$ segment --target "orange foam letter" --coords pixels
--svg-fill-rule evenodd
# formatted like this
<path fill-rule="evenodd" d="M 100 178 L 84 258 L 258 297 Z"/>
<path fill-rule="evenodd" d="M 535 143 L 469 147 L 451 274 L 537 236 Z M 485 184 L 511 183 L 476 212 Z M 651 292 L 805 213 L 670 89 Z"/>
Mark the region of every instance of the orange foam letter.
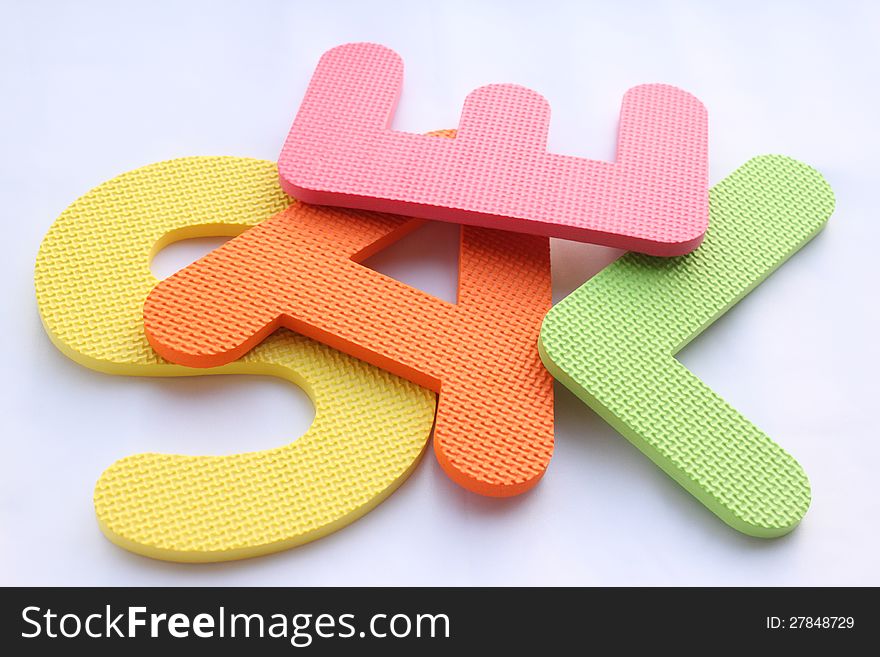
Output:
<path fill-rule="evenodd" d="M 238 359 L 281 325 L 440 392 L 433 443 L 440 464 L 453 480 L 473 492 L 499 497 L 519 494 L 535 485 L 545 471 L 553 451 L 553 381 L 539 359 L 537 345 L 542 319 L 551 306 L 549 239 L 469 226 L 461 227 L 458 304 L 450 304 L 357 263 L 422 225 L 423 221 L 392 215 L 296 204 L 266 220 L 154 287 L 144 306 L 145 330 L 152 347 L 167 360 L 193 367 L 212 367 Z"/>

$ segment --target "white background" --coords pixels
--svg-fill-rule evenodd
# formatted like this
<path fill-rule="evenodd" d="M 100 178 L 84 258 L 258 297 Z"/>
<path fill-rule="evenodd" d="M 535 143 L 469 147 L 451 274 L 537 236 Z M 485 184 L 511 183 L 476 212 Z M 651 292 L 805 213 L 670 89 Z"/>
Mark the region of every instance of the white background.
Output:
<path fill-rule="evenodd" d="M 315 2 L 3 2 L 0 17 L 0 207 L 3 225 L 0 492 L 0 584 L 496 584 L 880 584 L 880 504 L 877 491 L 878 308 L 877 290 L 880 10 L 871 2 L 649 2 L 455 2 Z M 547 476 L 535 490 L 512 500 L 485 499 L 464 491 L 445 478 L 430 451 L 410 480 L 372 513 L 332 536 L 280 554 L 234 563 L 195 566 L 164 563 L 126 553 L 103 538 L 93 516 L 91 490 L 101 471 L 119 457 L 142 451 L 219 454 L 273 447 L 305 432 L 314 412 L 304 393 L 287 383 L 256 377 L 210 377 L 184 380 L 111 377 L 82 368 L 56 352 L 41 328 L 33 295 L 32 268 L 40 240 L 56 216 L 73 200 L 104 180 L 147 163 L 188 155 L 236 155 L 275 159 L 316 61 L 325 49 L 358 39 L 376 41 L 396 49 L 406 61 L 406 86 L 393 126 L 413 132 L 455 126 L 464 95 L 487 82 L 518 82 L 545 94 L 553 107 L 552 150 L 600 159 L 612 158 L 619 101 L 626 88 L 645 82 L 669 82 L 695 93 L 710 109 L 712 183 L 758 153 L 785 153 L 819 168 L 837 193 L 837 209 L 825 232 L 680 354 L 683 362 L 797 458 L 812 479 L 813 505 L 798 530 L 779 540 L 751 539 L 726 527 L 562 387 L 557 388 L 557 449 Z M 371 263 L 381 270 L 444 298 L 454 297 L 455 228 L 436 224 Z M 554 287 L 557 301 L 615 256 L 606 249 L 556 241 L 553 245 Z M 172 248 L 158 257 L 154 270 L 167 273 L 205 251 L 203 245 Z"/>

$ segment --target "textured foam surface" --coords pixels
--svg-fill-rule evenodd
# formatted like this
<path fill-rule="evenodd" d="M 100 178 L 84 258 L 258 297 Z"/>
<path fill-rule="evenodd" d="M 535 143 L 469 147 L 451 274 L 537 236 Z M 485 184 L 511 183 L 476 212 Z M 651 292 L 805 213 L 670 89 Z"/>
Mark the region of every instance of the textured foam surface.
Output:
<path fill-rule="evenodd" d="M 95 489 L 95 507 L 101 528 L 112 541 L 125 548 L 151 557 L 181 561 L 217 561 L 253 556 L 283 549 L 320 537 L 362 516 L 392 492 L 411 472 L 430 437 L 436 396 L 431 392 L 311 340 L 282 329 L 238 361 L 210 370 L 186 368 L 166 362 L 151 349 L 143 332 L 142 303 L 156 282 L 149 269 L 151 255 L 169 243 L 186 237 L 237 234 L 285 208 L 292 202 L 277 185 L 277 170 L 272 162 L 226 157 L 195 157 L 154 164 L 122 175 L 90 191 L 63 212 L 47 233 L 37 259 L 35 280 L 40 314 L 50 338 L 62 352 L 85 366 L 111 374 L 155 376 L 222 374 L 258 374 L 282 377 L 304 388 L 314 403 L 317 413 L 312 427 L 295 442 L 268 451 L 208 457 L 142 454 L 119 460 L 102 474 Z"/>
<path fill-rule="evenodd" d="M 546 316 L 539 343 L 542 357 L 550 372 L 730 526 L 750 535 L 769 537 L 785 534 L 796 526 L 810 505 L 810 487 L 804 471 L 792 457 L 673 358 L 674 354 L 752 289 L 821 229 L 833 210 L 835 196 L 820 174 L 807 166 L 782 156 L 765 156 L 751 160 L 713 188 L 710 195 L 711 223 L 703 245 L 690 255 L 665 260 L 628 253 L 556 305 Z"/>
<path fill-rule="evenodd" d="M 485 86 L 474 91 L 465 100 L 456 141 L 439 141 L 426 136 L 389 130 L 389 126 L 403 82 L 403 62 L 395 52 L 376 44 L 362 43 L 339 46 L 323 54 L 278 160 L 283 189 L 304 202 L 380 211 L 596 243 L 662 256 L 685 254 L 699 245 L 708 222 L 707 114 L 702 104 L 690 94 L 669 85 L 653 84 L 635 87 L 625 94 L 621 109 L 616 162 L 608 163 L 546 152 L 550 110 L 547 100 L 529 89 L 509 84 Z"/>
<path fill-rule="evenodd" d="M 168 360 L 195 367 L 220 365 L 240 357 L 279 326 L 285 326 L 440 392 L 434 436 L 435 451 L 442 467 L 458 483 L 472 491 L 491 496 L 515 495 L 533 486 L 545 472 L 553 450 L 553 381 L 539 359 L 536 347 L 541 322 L 551 303 L 549 243 L 546 238 L 471 227 L 461 228 L 458 304 L 447 303 L 357 263 L 419 226 L 422 220 L 368 212 L 295 204 L 161 282 L 149 295 L 144 306 L 145 331 L 153 347 Z"/>

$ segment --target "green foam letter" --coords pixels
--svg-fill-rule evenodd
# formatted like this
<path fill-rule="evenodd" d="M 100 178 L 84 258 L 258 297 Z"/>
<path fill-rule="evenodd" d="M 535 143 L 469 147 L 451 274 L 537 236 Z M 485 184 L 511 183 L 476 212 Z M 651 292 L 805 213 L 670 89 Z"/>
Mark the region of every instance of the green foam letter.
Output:
<path fill-rule="evenodd" d="M 781 156 L 762 156 L 751 160 L 710 190 L 710 224 L 704 243 L 691 254 L 672 258 L 658 258 L 631 253 L 623 256 L 551 309 L 544 321 L 539 344 L 540 356 L 551 373 L 687 490 L 733 528 L 752 536 L 775 537 L 793 530 L 810 504 L 810 485 L 802 468 L 793 458 L 676 360 L 675 354 L 820 231 L 834 209 L 834 194 L 821 175 L 806 165 Z"/>

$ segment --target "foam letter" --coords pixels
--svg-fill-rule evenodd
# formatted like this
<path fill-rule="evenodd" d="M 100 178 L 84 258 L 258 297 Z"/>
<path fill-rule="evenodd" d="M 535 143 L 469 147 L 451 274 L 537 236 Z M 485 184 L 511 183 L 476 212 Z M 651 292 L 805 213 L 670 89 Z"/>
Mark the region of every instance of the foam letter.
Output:
<path fill-rule="evenodd" d="M 668 85 L 651 84 L 634 87 L 622 97 L 616 161 L 611 163 L 546 152 L 551 108 L 545 99 L 534 91 L 512 84 L 493 84 L 473 91 L 465 100 L 456 141 L 440 141 L 427 136 L 390 130 L 389 126 L 403 82 L 403 62 L 395 52 L 377 44 L 357 43 L 337 47 L 322 55 L 278 161 L 283 189 L 303 202 L 378 211 L 596 243 L 662 256 L 685 254 L 700 245 L 708 220 L 708 125 L 705 107 L 689 93 Z"/>
<path fill-rule="evenodd" d="M 105 373 L 144 376 L 186 376 L 210 374 L 254 374 L 279 376 L 305 388 L 316 408 L 316 419 L 308 431 L 293 443 L 265 451 L 212 457 L 142 454 L 118 460 L 102 474 L 95 488 L 95 507 L 100 526 L 111 541 L 133 552 L 174 561 L 222 561 L 275 552 L 322 537 L 364 515 L 400 485 L 416 465 L 430 434 L 435 406 L 435 394 L 308 339 L 282 329 L 242 359 L 212 370 L 197 370 L 167 363 L 150 348 L 143 331 L 142 303 L 156 282 L 149 269 L 151 254 L 171 242 L 189 237 L 238 234 L 291 204 L 278 185 L 276 168 L 272 162 L 230 157 L 195 157 L 154 164 L 122 175 L 93 189 L 64 211 L 47 233 L 37 259 L 35 281 L 41 318 L 51 339 L 64 354 L 85 366 Z"/>
<path fill-rule="evenodd" d="M 464 488 L 490 496 L 511 496 L 533 487 L 543 474 L 551 457 L 553 444 L 553 381 L 539 360 L 536 346 L 542 318 L 551 305 L 549 243 L 545 238 L 472 227 L 462 227 L 457 304 L 449 304 L 357 263 L 421 225 L 421 220 L 368 212 L 312 206 L 296 203 L 158 284 L 144 304 L 145 330 L 151 345 L 166 359 L 192 367 L 214 367 L 241 357 L 281 325 L 440 392 L 434 436 L 435 452 L 444 470 Z"/>
<path fill-rule="evenodd" d="M 710 226 L 702 247 L 688 255 L 665 260 L 627 253 L 554 307 L 544 321 L 540 343 L 542 357 L 551 373 L 726 523 L 747 534 L 764 537 L 780 536 L 794 529 L 811 502 L 809 484 L 801 466 L 776 443 L 723 400 L 673 357 L 679 350 L 756 286 L 821 229 L 833 210 L 834 196 L 826 181 L 812 168 L 784 157 L 769 156 L 752 159 L 710 191 Z"/>

